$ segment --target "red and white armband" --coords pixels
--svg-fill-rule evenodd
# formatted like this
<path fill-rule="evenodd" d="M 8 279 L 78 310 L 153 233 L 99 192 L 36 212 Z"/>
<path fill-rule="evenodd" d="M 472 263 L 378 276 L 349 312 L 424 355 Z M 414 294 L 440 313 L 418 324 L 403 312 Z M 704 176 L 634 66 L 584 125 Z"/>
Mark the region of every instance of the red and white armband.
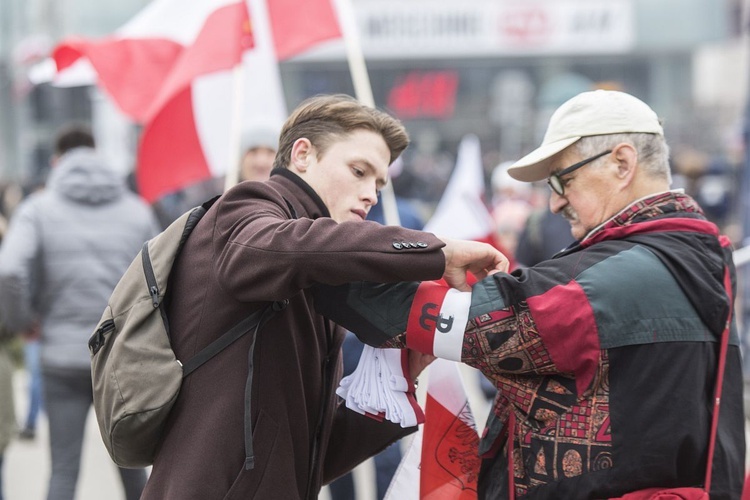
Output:
<path fill-rule="evenodd" d="M 424 282 L 419 285 L 412 304 L 407 322 L 406 339 L 407 347 L 417 351 L 453 361 L 461 361 L 461 355 L 465 330 L 468 320 L 471 303 L 471 292 L 462 292 L 436 282 Z"/>

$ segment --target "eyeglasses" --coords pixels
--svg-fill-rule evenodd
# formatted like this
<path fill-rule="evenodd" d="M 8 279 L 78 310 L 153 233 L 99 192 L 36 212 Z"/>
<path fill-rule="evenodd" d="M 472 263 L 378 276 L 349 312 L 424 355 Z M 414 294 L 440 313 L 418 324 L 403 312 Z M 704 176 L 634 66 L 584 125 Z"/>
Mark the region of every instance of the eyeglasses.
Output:
<path fill-rule="evenodd" d="M 612 150 L 608 150 L 583 160 L 558 172 L 552 174 L 548 177 L 547 182 L 551 189 L 560 196 L 563 196 L 565 191 L 565 186 L 562 177 L 590 163 L 599 158 L 612 152 Z"/>

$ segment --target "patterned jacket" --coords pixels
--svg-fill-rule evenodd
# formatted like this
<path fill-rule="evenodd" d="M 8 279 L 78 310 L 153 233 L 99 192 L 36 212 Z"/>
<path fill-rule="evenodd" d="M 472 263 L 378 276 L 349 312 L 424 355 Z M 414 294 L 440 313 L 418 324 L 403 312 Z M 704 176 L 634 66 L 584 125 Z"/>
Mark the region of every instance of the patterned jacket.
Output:
<path fill-rule="evenodd" d="M 610 219 L 581 242 L 530 269 L 497 274 L 477 283 L 470 292 L 458 292 L 433 283 L 407 283 L 388 287 L 360 284 L 322 290 L 315 306 L 371 344 L 386 347 L 408 347 L 475 366 L 499 388 L 479 450 L 483 458 L 479 481 L 479 499 L 508 499 L 512 481 L 517 499 L 570 499 L 609 498 L 647 487 L 697 486 L 703 484 L 719 341 L 725 327 L 731 302 L 725 283 L 735 292 L 735 275 L 729 245 L 690 197 L 670 191 L 639 201 Z M 743 483 L 745 448 L 741 369 L 738 334 L 732 322 L 710 498 L 739 498 Z M 508 455 L 513 461 L 512 480 L 508 471 Z M 327 306 L 334 299 L 340 305 L 337 309 Z M 345 299 L 348 309 L 339 307 Z"/>

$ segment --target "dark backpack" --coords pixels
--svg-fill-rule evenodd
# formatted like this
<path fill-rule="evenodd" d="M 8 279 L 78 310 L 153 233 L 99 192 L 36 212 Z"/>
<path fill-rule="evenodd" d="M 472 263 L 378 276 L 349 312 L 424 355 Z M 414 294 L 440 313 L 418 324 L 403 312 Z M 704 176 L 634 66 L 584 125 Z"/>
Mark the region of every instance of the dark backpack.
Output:
<path fill-rule="evenodd" d="M 253 329 L 252 351 L 258 331 L 271 316 L 286 305 L 286 301 L 273 303 L 256 311 L 184 363 L 177 359 L 171 347 L 168 319 L 164 302 L 170 273 L 176 258 L 193 229 L 214 202 L 215 198 L 184 214 L 158 235 L 144 244 L 141 251 L 119 281 L 97 326 L 88 343 L 91 355 L 94 407 L 103 441 L 113 461 L 121 467 L 143 467 L 152 464 L 170 411 L 179 393 L 183 378 L 248 332 Z M 245 392 L 245 418 L 246 468 L 253 468 L 252 437 L 250 426 L 249 391 Z M 252 369 L 250 365 L 248 379 L 251 384 Z"/>

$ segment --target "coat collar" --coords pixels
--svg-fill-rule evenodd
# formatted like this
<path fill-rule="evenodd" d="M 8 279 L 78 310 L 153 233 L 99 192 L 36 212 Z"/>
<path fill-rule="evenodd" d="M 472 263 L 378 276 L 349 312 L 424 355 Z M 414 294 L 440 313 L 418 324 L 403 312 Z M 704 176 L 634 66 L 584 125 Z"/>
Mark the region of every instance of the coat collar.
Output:
<path fill-rule="evenodd" d="M 602 231 L 613 228 L 627 226 L 655 218 L 675 216 L 679 214 L 704 219 L 703 211 L 693 199 L 681 190 L 673 190 L 650 195 L 635 201 L 599 226 L 590 231 L 583 239 L 582 244 Z"/>
<path fill-rule="evenodd" d="M 315 219 L 322 217 L 330 217 L 330 213 L 323 201 L 308 183 L 290 170 L 282 168 L 274 168 L 272 172 L 269 180 L 288 202 L 292 205 L 297 216 Z"/>

